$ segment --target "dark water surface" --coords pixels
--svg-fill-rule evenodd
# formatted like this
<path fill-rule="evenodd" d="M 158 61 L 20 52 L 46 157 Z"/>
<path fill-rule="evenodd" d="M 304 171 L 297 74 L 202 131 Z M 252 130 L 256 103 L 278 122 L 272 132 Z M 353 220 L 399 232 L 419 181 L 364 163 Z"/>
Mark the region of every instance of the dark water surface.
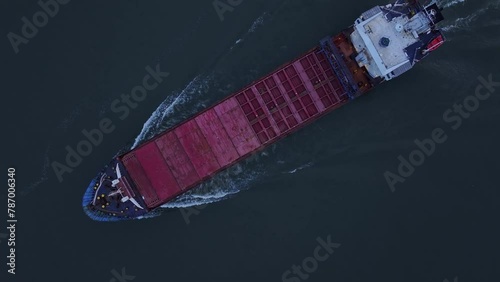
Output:
<path fill-rule="evenodd" d="M 373 0 L 351 1 L 304 0 L 244 1 L 220 19 L 210 1 L 73 1 L 61 6 L 55 16 L 15 53 L 6 35 L 10 32 L 21 34 L 22 17 L 30 18 L 41 9 L 34 0 L 2 3 L 2 90 L 3 152 L 1 160 L 5 180 L 8 167 L 15 167 L 17 185 L 16 276 L 6 274 L 7 239 L 1 237 L 0 281 L 280 281 L 284 273 L 288 281 L 380 281 L 389 282 L 500 281 L 499 178 L 500 86 L 458 125 L 456 113 L 453 122 L 443 119 L 443 114 L 475 93 L 479 75 L 500 82 L 500 2 L 495 0 L 438 1 L 446 6 L 444 27 L 448 42 L 409 73 L 382 86 L 217 177 L 169 205 L 160 217 L 108 224 L 92 221 L 82 212 L 81 197 L 94 174 L 118 152 L 140 142 L 196 113 L 318 44 L 318 40 L 351 24 L 360 13 L 377 4 L 386 4 Z M 66 145 L 75 148 L 84 137 L 80 131 L 97 128 L 103 118 L 111 119 L 115 127 L 71 173 L 65 173 L 60 183 L 50 164 L 56 161 L 64 163 Z M 448 138 L 392 192 L 383 174 L 387 171 L 397 173 L 400 155 L 407 159 L 417 147 L 413 140 L 431 138 L 435 128 L 441 128 Z M 142 82 L 146 67 L 158 65 L 171 74 L 122 120 L 111 109 L 112 102 Z M 332 254 L 321 248 L 322 261 L 313 258 L 320 239 L 338 244 Z M 302 275 L 284 272 L 304 263 L 311 273 Z M 1 202 L 7 203 L 7 184 L 0 190 Z M 123 269 L 128 277 L 119 277 Z"/>

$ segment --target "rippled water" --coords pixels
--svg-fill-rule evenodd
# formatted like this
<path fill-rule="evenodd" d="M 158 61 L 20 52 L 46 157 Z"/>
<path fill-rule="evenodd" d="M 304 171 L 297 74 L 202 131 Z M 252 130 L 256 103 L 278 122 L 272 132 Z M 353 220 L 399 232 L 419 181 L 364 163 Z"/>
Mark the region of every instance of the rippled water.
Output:
<path fill-rule="evenodd" d="M 258 0 L 244 1 L 221 22 L 210 1 L 96 3 L 71 1 L 14 56 L 5 37 L 5 110 L 7 125 L 4 164 L 18 170 L 19 256 L 19 281 L 32 281 L 49 278 L 53 281 L 111 281 L 113 269 L 120 271 L 123 267 L 139 281 L 280 281 L 284 272 L 313 254 L 317 237 L 330 236 L 342 246 L 311 275 L 307 281 L 452 281 L 456 275 L 459 281 L 496 281 L 498 276 L 499 229 L 498 158 L 500 154 L 498 127 L 500 99 L 496 92 L 454 132 L 443 119 L 443 113 L 475 92 L 479 76 L 500 78 L 500 2 L 495 0 L 440 0 L 446 20 L 441 24 L 448 42 L 406 74 L 337 110 L 247 160 L 241 162 L 164 206 L 162 215 L 153 218 L 109 224 L 93 222 L 84 215 L 80 204 L 84 190 L 97 171 L 118 153 L 132 148 L 213 104 L 318 44 L 318 39 L 347 27 L 364 10 L 381 3 L 373 0 L 347 1 Z M 386 170 L 397 171 L 399 155 L 406 157 L 415 149 L 414 139 L 431 138 L 432 129 L 445 129 L 449 139 L 392 193 L 383 175 Z M 53 161 L 65 162 L 66 146 L 74 146 L 83 139 L 81 130 L 96 128 L 102 118 L 111 118 L 116 128 L 59 183 L 51 166 Z M 140 82 L 147 66 L 157 64 L 172 74 L 122 121 L 110 109 L 111 103 Z M 6 3 L 5 32 L 20 32 L 22 17 L 32 15 L 38 6 L 34 3 L 15 1 Z M 209 204 L 191 214 L 187 223 L 183 209 Z"/>

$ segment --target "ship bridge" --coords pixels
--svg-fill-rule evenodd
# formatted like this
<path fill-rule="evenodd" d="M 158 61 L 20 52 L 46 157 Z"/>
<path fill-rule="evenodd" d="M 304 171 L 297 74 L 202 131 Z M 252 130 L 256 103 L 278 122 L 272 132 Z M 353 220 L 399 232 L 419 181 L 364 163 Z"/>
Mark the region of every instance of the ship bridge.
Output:
<path fill-rule="evenodd" d="M 355 21 L 354 30 L 350 36 L 357 53 L 356 60 L 360 67 L 365 67 L 372 77 L 379 77 L 389 80 L 400 75 L 408 70 L 424 55 L 421 48 L 430 39 L 435 37 L 435 34 L 430 34 L 435 23 L 441 20 L 441 16 L 438 9 L 437 11 L 434 4 L 424 8 L 419 5 L 402 4 L 398 2 L 383 7 L 377 6 L 365 12 Z"/>

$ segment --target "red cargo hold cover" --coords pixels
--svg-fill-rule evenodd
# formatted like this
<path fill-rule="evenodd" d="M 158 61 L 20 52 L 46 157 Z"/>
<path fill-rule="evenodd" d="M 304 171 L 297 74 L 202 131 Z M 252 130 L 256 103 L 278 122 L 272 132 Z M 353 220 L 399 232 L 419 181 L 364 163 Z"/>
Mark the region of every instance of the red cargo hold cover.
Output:
<path fill-rule="evenodd" d="M 250 154 L 285 136 L 325 113 L 347 102 L 348 98 L 326 57 L 317 48 L 298 59 L 284 66 L 203 112 L 126 154 L 122 158 L 123 163 L 148 207 L 152 208 L 164 203 Z"/>

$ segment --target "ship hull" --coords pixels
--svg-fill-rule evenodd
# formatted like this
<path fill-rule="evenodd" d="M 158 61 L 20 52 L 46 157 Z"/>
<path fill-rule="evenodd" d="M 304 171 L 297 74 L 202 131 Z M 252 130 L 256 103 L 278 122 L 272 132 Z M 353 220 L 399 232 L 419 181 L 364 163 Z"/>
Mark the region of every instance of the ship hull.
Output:
<path fill-rule="evenodd" d="M 258 152 L 339 107 L 364 94 L 397 72 L 374 78 L 359 60 L 369 63 L 375 53 L 360 59 L 361 54 L 374 45 L 361 43 L 359 37 L 355 47 L 352 34 L 359 33 L 360 25 L 376 18 L 383 21 L 390 12 L 397 14 L 392 8 L 384 14 L 381 7 L 377 7 L 363 14 L 354 25 L 333 36 L 329 36 L 321 40 L 319 45 L 295 59 L 192 117 L 112 160 L 92 181 L 84 197 L 83 205 L 86 213 L 94 219 L 107 221 L 131 218 L 140 218 L 153 215 L 157 208 L 192 189 L 223 170 Z M 435 34 L 427 33 L 421 36 L 425 42 L 441 34 L 434 30 Z M 415 8 L 422 10 L 423 6 L 407 6 L 410 15 L 415 15 Z M 367 34 L 372 32 L 371 25 L 366 24 Z M 411 46 L 416 51 L 419 47 L 419 41 Z"/>

